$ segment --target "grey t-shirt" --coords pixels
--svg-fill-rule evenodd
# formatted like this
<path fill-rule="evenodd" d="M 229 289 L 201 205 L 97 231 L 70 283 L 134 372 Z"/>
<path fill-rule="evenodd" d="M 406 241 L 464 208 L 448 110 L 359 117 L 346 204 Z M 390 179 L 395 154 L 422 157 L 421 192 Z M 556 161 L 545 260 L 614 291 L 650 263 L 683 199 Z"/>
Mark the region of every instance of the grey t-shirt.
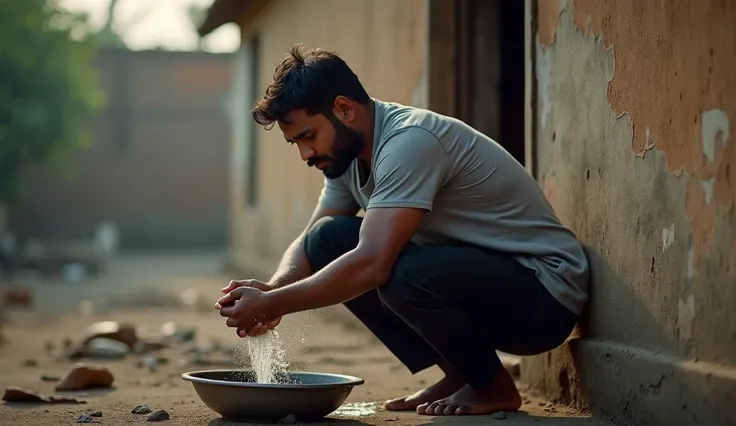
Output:
<path fill-rule="evenodd" d="M 403 207 L 421 208 L 428 211 L 412 239 L 415 244 L 470 244 L 511 253 L 523 265 L 535 271 L 539 280 L 555 298 L 574 313 L 580 313 L 587 299 L 589 274 L 587 258 L 574 234 L 559 221 L 536 181 L 509 153 L 493 140 L 456 119 L 425 110 L 393 103 L 382 102 L 374 99 L 375 109 L 374 143 L 370 175 L 365 185 L 361 186 L 357 160 L 344 175 L 336 179 L 326 179 L 320 198 L 321 205 L 337 209 Z"/>

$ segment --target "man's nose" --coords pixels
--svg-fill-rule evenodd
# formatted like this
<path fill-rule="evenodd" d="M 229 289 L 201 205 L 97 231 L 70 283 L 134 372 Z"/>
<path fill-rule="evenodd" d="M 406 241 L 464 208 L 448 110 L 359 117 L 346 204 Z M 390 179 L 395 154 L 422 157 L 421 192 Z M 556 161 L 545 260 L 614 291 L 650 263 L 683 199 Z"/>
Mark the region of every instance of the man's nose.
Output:
<path fill-rule="evenodd" d="M 299 149 L 302 160 L 306 162 L 307 161 L 312 157 L 315 155 L 314 150 L 310 147 L 305 144 L 298 144 Z"/>

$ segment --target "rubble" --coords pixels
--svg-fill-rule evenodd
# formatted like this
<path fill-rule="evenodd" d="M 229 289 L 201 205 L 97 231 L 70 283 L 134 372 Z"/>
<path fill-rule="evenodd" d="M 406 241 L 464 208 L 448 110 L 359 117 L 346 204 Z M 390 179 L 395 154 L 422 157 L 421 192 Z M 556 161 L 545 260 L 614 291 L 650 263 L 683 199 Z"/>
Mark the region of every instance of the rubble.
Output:
<path fill-rule="evenodd" d="M 78 363 L 72 369 L 56 386 L 54 390 L 61 391 L 66 391 L 83 390 L 97 388 L 103 388 L 110 387 L 114 380 L 114 377 L 108 369 L 102 366 L 90 365 L 82 363 Z"/>
<path fill-rule="evenodd" d="M 130 351 L 130 346 L 120 341 L 105 337 L 97 337 L 88 341 L 85 348 L 81 351 L 83 356 L 89 358 L 114 359 L 121 359 L 126 357 Z"/>
<path fill-rule="evenodd" d="M 72 404 L 84 404 L 87 402 L 71 397 L 43 396 L 33 391 L 17 387 L 7 387 L 3 395 L 2 400 L 7 402 L 22 403 L 38 403 L 61 404 L 67 403 Z"/>
<path fill-rule="evenodd" d="M 134 407 L 131 411 L 132 414 L 148 414 L 152 412 L 151 408 L 148 405 L 142 404 Z"/>
<path fill-rule="evenodd" d="M 97 423 L 97 421 L 92 417 L 88 415 L 80 415 L 77 419 L 76 423 Z"/>
<path fill-rule="evenodd" d="M 38 367 L 38 361 L 35 359 L 34 359 L 28 358 L 30 359 L 26 359 L 21 362 L 21 366 L 27 368 L 33 368 Z"/>
<path fill-rule="evenodd" d="M 150 413 L 147 418 L 147 421 L 152 422 L 156 422 L 160 421 L 169 420 L 170 416 L 168 412 L 162 409 L 160 409 Z"/>
<path fill-rule="evenodd" d="M 81 344 L 86 345 L 92 340 L 98 338 L 105 338 L 117 341 L 123 343 L 128 346 L 129 349 L 132 349 L 138 341 L 136 327 L 129 323 L 113 321 L 103 321 L 92 324 L 86 331 L 82 340 Z"/>
<path fill-rule="evenodd" d="M 32 291 L 29 287 L 20 285 L 16 285 L 9 288 L 5 291 L 4 297 L 4 301 L 5 305 L 10 306 L 28 306 L 32 305 L 33 301 L 33 296 Z"/>

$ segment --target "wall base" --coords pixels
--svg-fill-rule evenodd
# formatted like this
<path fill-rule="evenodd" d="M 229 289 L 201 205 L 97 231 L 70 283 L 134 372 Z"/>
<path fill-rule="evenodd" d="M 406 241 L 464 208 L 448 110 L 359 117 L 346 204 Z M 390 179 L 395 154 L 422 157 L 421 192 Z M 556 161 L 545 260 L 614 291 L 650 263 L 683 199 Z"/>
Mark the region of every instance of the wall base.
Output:
<path fill-rule="evenodd" d="M 582 339 L 573 341 L 551 352 L 539 356 L 523 358 L 521 370 L 522 380 L 529 384 L 531 389 L 547 398 L 588 410 L 601 419 L 611 421 L 619 425 L 635 425 L 670 426 L 699 424 L 706 425 L 736 425 L 733 405 L 736 400 L 736 367 L 691 360 L 606 341 Z"/>

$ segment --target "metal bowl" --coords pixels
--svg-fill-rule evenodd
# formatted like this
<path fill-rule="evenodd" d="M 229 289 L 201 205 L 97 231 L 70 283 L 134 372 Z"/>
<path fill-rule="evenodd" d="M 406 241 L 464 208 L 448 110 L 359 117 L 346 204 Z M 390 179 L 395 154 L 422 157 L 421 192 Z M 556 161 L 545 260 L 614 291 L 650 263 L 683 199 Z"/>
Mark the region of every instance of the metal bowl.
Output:
<path fill-rule="evenodd" d="M 294 372 L 282 374 L 275 384 L 264 384 L 256 383 L 254 372 L 249 370 L 208 370 L 181 374 L 182 379 L 192 382 L 195 390 L 200 398 L 209 408 L 218 413 L 226 420 L 252 422 L 276 422 L 285 420 L 306 422 L 320 420 L 340 407 L 352 391 L 353 387 L 364 383 L 363 379 L 345 375 L 305 372 Z"/>

